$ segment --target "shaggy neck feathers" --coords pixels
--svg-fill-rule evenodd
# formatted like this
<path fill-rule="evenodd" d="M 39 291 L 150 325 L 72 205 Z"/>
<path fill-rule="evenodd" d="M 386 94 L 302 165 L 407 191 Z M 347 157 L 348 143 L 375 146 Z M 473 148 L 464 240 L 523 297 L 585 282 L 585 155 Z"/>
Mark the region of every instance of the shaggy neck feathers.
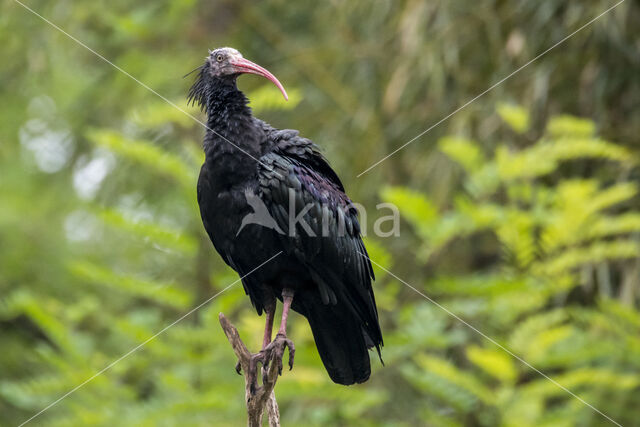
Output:
<path fill-rule="evenodd" d="M 208 76 L 205 69 L 191 88 L 189 95 L 189 101 L 201 107 L 207 114 L 207 129 L 203 144 L 207 162 L 218 162 L 232 163 L 228 166 L 236 166 L 240 163 L 255 162 L 251 157 L 260 158 L 260 144 L 262 137 L 262 132 L 260 127 L 255 124 L 246 96 L 236 87 L 236 76 L 220 78 Z"/>

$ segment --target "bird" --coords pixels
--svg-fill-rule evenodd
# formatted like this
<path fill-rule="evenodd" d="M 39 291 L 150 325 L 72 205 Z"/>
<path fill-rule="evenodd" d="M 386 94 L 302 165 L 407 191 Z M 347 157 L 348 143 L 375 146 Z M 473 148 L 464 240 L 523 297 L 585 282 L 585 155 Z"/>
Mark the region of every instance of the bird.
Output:
<path fill-rule="evenodd" d="M 248 99 L 237 87 L 237 78 L 244 74 L 258 75 L 272 82 L 288 101 L 287 92 L 277 78 L 266 69 L 248 60 L 236 48 L 225 47 L 209 50 L 203 64 L 194 70 L 197 74 L 188 94 L 188 104 L 198 106 L 207 116 L 203 146 L 205 157 L 197 182 L 197 198 L 204 227 L 215 249 L 226 263 L 240 275 L 243 287 L 258 315 L 266 314 L 262 349 L 256 355 L 256 364 L 277 363 L 281 375 L 284 350 L 289 350 L 289 370 L 293 367 L 295 346 L 287 336 L 287 319 L 291 309 L 307 318 L 320 357 L 331 380 L 337 384 L 350 385 L 367 381 L 371 373 L 369 350 L 375 348 L 380 359 L 383 340 L 373 288 L 374 272 L 362 238 L 357 209 L 346 194 L 343 184 L 315 143 L 291 129 L 278 129 L 253 116 Z M 282 302 L 283 309 L 278 333 L 271 340 L 277 300 Z M 255 214 L 268 220 L 254 221 Z M 248 372 L 255 383 L 256 372 Z M 260 198 L 258 203 L 250 197 Z"/>

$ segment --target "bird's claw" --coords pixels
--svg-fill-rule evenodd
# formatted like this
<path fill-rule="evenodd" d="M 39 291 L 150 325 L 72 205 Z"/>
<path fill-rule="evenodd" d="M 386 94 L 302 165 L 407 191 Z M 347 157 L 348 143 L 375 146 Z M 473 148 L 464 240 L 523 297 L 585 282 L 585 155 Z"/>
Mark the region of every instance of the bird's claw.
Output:
<path fill-rule="evenodd" d="M 252 355 L 250 361 L 249 372 L 250 390 L 253 395 L 257 387 L 257 369 L 258 363 L 262 363 L 263 367 L 262 375 L 264 384 L 270 362 L 274 361 L 277 363 L 278 375 L 282 375 L 283 364 L 282 361 L 285 348 L 289 348 L 289 358 L 288 363 L 290 370 L 293 368 L 295 353 L 295 347 L 292 341 L 282 334 L 278 334 L 273 341 L 258 353 Z"/>
<path fill-rule="evenodd" d="M 284 350 L 288 347 L 289 353 L 289 361 L 288 359 L 289 370 L 292 370 L 294 362 L 295 352 L 295 347 L 292 340 L 288 339 L 285 334 L 277 334 L 275 338 L 263 351 L 268 352 L 268 356 L 263 364 L 264 371 L 268 370 L 269 363 L 274 360 L 277 362 L 278 374 L 282 376 Z"/>
<path fill-rule="evenodd" d="M 240 360 L 238 360 L 235 366 L 235 371 L 236 371 L 238 375 L 242 375 L 242 366 Z"/>

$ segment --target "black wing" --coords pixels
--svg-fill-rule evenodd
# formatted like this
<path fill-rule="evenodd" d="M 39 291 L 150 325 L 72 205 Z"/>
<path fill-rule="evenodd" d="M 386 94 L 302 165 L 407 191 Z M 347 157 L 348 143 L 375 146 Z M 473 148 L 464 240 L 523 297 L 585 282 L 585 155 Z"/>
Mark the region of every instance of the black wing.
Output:
<path fill-rule="evenodd" d="M 271 151 L 261 157 L 259 168 L 259 194 L 283 232 L 281 236 L 286 251 L 293 255 L 308 268 L 317 286 L 323 304 L 344 307 L 352 312 L 361 323 L 363 335 L 368 347 L 375 345 L 379 352 L 382 341 L 374 295 L 371 284 L 375 276 L 361 237 L 357 211 L 345 193 L 342 183 L 314 144 L 309 140 L 298 136 L 297 131 L 268 129 L 267 137 L 271 140 Z M 289 204 L 295 204 L 295 216 L 300 215 L 301 219 L 290 231 Z"/>

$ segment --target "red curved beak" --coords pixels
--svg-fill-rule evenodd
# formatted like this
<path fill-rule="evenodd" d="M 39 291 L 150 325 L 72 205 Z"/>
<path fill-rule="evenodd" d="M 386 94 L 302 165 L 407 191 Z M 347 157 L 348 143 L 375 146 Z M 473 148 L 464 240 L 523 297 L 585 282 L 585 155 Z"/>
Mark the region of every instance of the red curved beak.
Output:
<path fill-rule="evenodd" d="M 235 71 L 239 73 L 249 73 L 258 75 L 266 78 L 276 85 L 283 95 L 286 101 L 288 100 L 288 96 L 283 86 L 274 75 L 264 68 L 246 59 L 242 58 L 233 58 L 228 62 L 235 67 Z"/>

